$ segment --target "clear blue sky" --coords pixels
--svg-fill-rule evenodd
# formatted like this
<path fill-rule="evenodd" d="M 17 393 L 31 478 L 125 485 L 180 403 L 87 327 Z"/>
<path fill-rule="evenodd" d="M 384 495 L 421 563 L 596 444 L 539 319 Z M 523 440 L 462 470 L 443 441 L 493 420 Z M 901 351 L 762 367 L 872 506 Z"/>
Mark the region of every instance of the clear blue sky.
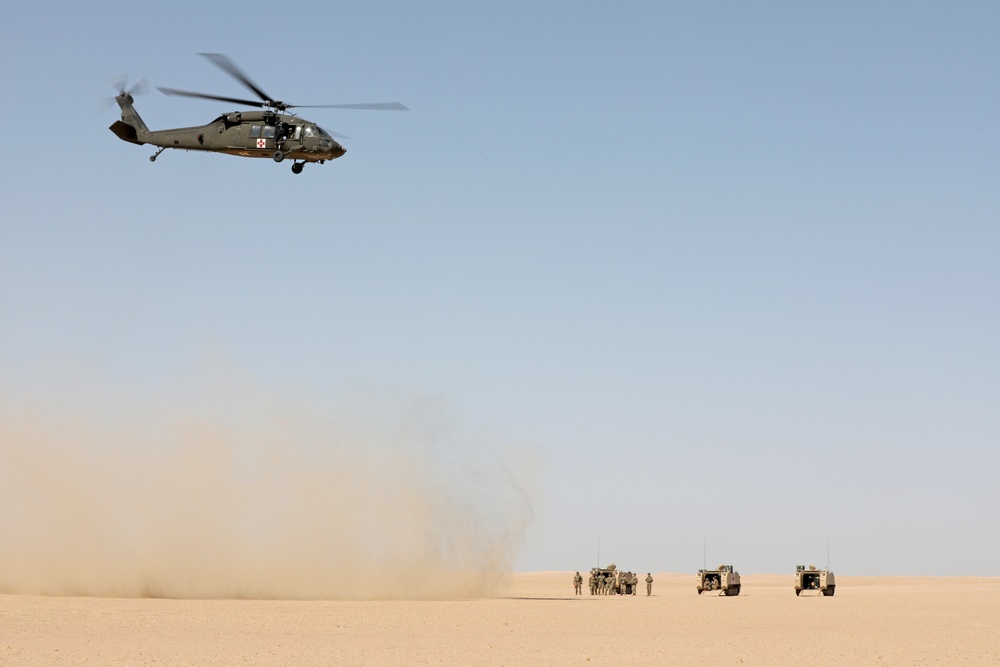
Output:
<path fill-rule="evenodd" d="M 292 386 L 311 396 L 388 395 L 443 405 L 457 433 L 478 433 L 525 465 L 533 486 L 532 519 L 514 565 L 519 569 L 581 569 L 607 559 L 638 570 L 692 571 L 708 561 L 731 561 L 744 572 L 784 572 L 798 563 L 824 562 L 829 538 L 835 569 L 848 574 L 997 574 L 1000 435 L 1000 3 L 970 2 L 397 2 L 246 4 L 16 3 L 2 10 L 0 49 L 7 129 L 1 169 L 5 206 L 0 222 L 0 400 L 58 412 L 168 394 L 197 383 L 207 359 L 215 359 L 281 396 Z M 287 163 L 171 151 L 149 164 L 153 149 L 122 143 L 106 129 L 118 115 L 98 105 L 121 72 L 165 86 L 240 97 L 247 92 L 196 53 L 226 52 L 273 97 L 300 104 L 402 100 L 407 113 L 310 110 L 304 116 L 345 135 L 346 157 L 293 176 Z M 154 90 L 135 103 L 150 129 L 201 124 L 234 105 L 165 97 Z"/>

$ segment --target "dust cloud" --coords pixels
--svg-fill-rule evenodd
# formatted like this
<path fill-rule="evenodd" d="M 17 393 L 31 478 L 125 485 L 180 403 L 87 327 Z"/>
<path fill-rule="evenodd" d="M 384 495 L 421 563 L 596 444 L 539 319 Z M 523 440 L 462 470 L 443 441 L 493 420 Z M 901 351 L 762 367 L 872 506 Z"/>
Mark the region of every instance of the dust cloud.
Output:
<path fill-rule="evenodd" d="M 126 597 L 313 599 L 437 599 L 490 595 L 509 570 L 531 517 L 538 465 L 531 455 L 463 426 L 441 398 L 352 396 L 328 400 L 279 398 L 236 379 L 194 382 L 141 401 L 121 390 L 54 401 L 5 399 L 0 407 L 0 593 Z"/>

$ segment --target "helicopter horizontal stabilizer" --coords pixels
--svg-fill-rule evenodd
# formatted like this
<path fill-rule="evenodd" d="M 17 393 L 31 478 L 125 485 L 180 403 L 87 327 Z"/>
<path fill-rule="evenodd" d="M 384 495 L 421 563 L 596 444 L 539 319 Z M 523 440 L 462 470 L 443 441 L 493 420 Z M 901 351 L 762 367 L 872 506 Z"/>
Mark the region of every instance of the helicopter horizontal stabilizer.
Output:
<path fill-rule="evenodd" d="M 143 145 L 145 143 L 139 140 L 138 140 L 136 128 L 120 120 L 118 120 L 108 128 L 117 136 L 125 141 L 139 145 Z"/>

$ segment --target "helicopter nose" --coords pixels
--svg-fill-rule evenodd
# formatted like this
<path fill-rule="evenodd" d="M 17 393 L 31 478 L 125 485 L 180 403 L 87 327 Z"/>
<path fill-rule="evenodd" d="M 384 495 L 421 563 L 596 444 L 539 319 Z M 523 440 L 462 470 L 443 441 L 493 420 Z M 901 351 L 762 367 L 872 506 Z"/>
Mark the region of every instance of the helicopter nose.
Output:
<path fill-rule="evenodd" d="M 334 159 L 343 156 L 347 151 L 337 142 L 328 138 L 324 138 L 321 142 L 320 147 L 325 151 L 330 154 L 331 158 L 329 159 Z"/>

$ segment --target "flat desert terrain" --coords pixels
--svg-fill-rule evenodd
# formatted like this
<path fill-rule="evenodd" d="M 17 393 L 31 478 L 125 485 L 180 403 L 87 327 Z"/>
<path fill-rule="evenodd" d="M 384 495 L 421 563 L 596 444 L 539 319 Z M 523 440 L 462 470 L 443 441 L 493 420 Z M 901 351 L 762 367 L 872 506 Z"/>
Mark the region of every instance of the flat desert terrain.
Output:
<path fill-rule="evenodd" d="M 744 575 L 741 595 L 731 598 L 696 594 L 693 574 L 654 574 L 653 597 L 633 597 L 573 596 L 572 572 L 514 573 L 494 598 L 436 601 L 314 601 L 81 598 L 0 595 L 0 665 L 758 665 L 1000 665 L 1000 578 L 911 578 L 838 576 L 835 597 L 794 596 L 791 575 Z"/>

